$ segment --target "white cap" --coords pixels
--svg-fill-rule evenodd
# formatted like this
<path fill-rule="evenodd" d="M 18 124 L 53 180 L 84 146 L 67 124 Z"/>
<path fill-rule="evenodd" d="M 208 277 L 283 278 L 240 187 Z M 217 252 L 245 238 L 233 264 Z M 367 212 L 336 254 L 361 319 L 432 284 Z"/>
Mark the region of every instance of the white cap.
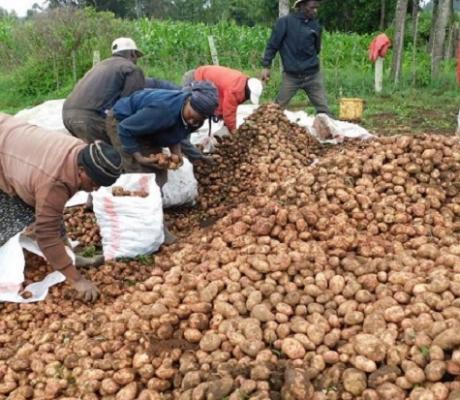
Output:
<path fill-rule="evenodd" d="M 256 78 L 251 78 L 249 79 L 248 80 L 248 87 L 250 91 L 250 100 L 253 104 L 258 105 L 259 103 L 260 96 L 262 95 L 263 90 L 263 86 L 262 81 Z"/>
<path fill-rule="evenodd" d="M 121 37 L 116 39 L 112 42 L 111 50 L 112 48 L 112 54 L 115 54 L 121 51 L 128 50 L 133 50 L 137 52 L 139 56 L 143 56 L 143 54 L 137 47 L 135 41 L 130 38 Z"/>

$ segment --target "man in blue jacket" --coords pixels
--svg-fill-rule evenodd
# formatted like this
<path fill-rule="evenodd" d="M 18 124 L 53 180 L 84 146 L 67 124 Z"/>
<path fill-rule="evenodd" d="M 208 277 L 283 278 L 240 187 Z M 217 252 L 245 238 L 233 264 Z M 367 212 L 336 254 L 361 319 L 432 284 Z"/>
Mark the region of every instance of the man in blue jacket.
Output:
<path fill-rule="evenodd" d="M 180 143 L 196 130 L 201 127 L 205 120 L 212 117 L 218 105 L 218 91 L 211 82 L 204 81 L 202 82 L 194 82 L 189 88 L 181 90 L 146 89 L 136 92 L 130 96 L 122 98 L 115 104 L 107 119 L 107 132 L 112 144 L 122 155 L 123 167 L 126 172 L 155 172 L 157 176 L 157 182 L 161 188 L 166 181 L 167 176 L 166 171 L 158 169 L 149 157 L 150 155 L 161 151 L 162 147 L 168 147 L 172 153 L 182 157 L 181 147 Z"/>
<path fill-rule="evenodd" d="M 181 90 L 147 89 L 138 91 L 130 96 L 119 99 L 107 116 L 107 133 L 114 148 L 120 152 L 124 171 L 128 173 L 139 172 L 155 172 L 157 183 L 161 189 L 167 180 L 167 170 L 159 169 L 149 156 L 162 151 L 162 147 L 168 147 L 172 154 L 176 154 L 182 159 L 181 142 L 193 132 L 202 126 L 205 121 L 213 116 L 218 104 L 218 93 L 216 87 L 210 82 L 206 81 L 192 82 L 191 87 Z M 176 238 L 165 227 L 165 244 L 172 244 Z"/>
<path fill-rule="evenodd" d="M 283 66 L 283 74 L 281 87 L 276 101 L 284 108 L 300 88 L 305 91 L 310 101 L 315 108 L 317 113 L 323 113 L 330 114 L 320 68 L 319 54 L 321 47 L 321 37 L 322 29 L 316 18 L 319 6 L 319 0 L 297 0 L 294 4 L 295 12 L 283 17 L 279 18 L 274 27 L 265 51 L 262 63 L 264 68 L 262 74 L 263 81 L 268 81 L 270 77 L 270 67 L 275 55 L 279 51 Z"/>
<path fill-rule="evenodd" d="M 213 166 L 215 162 L 212 156 L 203 154 L 197 147 L 192 144 L 189 137 L 181 142 L 181 149 L 183 154 L 193 163 L 202 161 Z M 145 89 L 154 89 L 177 90 L 182 90 L 182 87 L 177 85 L 170 81 L 157 78 L 150 77 L 145 79 Z"/>

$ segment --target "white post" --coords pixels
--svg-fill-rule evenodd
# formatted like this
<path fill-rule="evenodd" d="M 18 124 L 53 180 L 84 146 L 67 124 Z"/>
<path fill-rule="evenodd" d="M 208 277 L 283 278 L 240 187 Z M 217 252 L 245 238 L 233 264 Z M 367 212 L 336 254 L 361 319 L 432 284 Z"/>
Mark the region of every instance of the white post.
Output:
<path fill-rule="evenodd" d="M 378 57 L 375 63 L 375 91 L 376 93 L 380 93 L 382 92 L 383 84 L 383 72 L 384 58 L 382 57 Z"/>
<path fill-rule="evenodd" d="M 98 50 L 94 50 L 96 51 L 93 51 L 93 66 L 94 66 L 98 63 L 100 62 L 100 52 Z"/>
<path fill-rule="evenodd" d="M 219 65 L 219 63 L 217 51 L 214 40 L 214 38 L 211 34 L 209 37 L 208 35 L 208 41 L 210 49 L 212 60 L 214 65 Z"/>

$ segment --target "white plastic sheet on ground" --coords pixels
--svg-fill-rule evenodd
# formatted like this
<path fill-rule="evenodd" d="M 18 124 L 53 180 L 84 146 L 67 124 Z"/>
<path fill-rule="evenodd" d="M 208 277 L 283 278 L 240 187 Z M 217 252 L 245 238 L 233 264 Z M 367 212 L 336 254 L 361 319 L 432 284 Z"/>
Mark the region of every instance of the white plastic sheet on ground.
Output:
<path fill-rule="evenodd" d="M 0 248 L 0 264 L 2 272 L 0 275 L 0 302 L 30 303 L 40 301 L 44 299 L 48 293 L 49 288 L 54 285 L 64 281 L 66 277 L 61 273 L 56 271 L 49 274 L 41 281 L 30 284 L 23 290 L 30 292 L 32 296 L 26 300 L 19 294 L 21 290 L 24 277 L 25 259 L 23 249 L 27 250 L 42 257 L 44 257 L 36 242 L 18 233 Z M 74 258 L 73 252 L 69 248 L 65 248 L 73 260 Z"/>
<path fill-rule="evenodd" d="M 343 121 L 335 120 L 325 114 L 319 114 L 314 117 L 308 115 L 303 111 L 299 111 L 293 112 L 286 110 L 285 114 L 291 122 L 294 122 L 308 130 L 312 136 L 322 143 L 337 144 L 343 142 L 344 138 L 366 140 L 375 137 L 364 128 L 356 124 Z"/>
<path fill-rule="evenodd" d="M 309 115 L 304 111 L 293 111 L 285 110 L 284 112 L 288 119 L 307 129 L 309 133 L 322 143 L 337 144 L 342 142 L 346 138 L 366 140 L 375 136 L 370 133 L 366 129 L 356 124 L 343 121 L 335 120 L 324 114 L 320 114 L 315 117 Z M 259 107 L 251 104 L 243 104 L 238 107 L 237 112 L 237 127 L 244 123 L 245 119 L 253 113 Z M 207 146 L 209 142 L 208 133 L 208 125 L 206 124 L 192 135 L 192 143 Z M 217 123 L 212 123 L 211 133 L 214 135 L 219 132 L 223 125 L 222 120 Z"/>
<path fill-rule="evenodd" d="M 0 266 L 1 270 L 0 279 L 0 301 L 23 303 L 29 303 L 43 300 L 46 296 L 50 287 L 65 280 L 65 276 L 61 273 L 57 271 L 50 273 L 41 281 L 29 285 L 23 290 L 31 293 L 33 296 L 27 299 L 22 298 L 19 294 L 24 278 L 25 259 L 23 249 L 44 258 L 43 254 L 35 241 L 24 235 L 20 232 L 0 247 Z M 84 192 L 77 192 L 66 204 L 67 207 L 86 203 L 88 193 Z M 76 260 L 73 251 L 66 246 L 66 250 L 72 260 Z M 74 247 L 79 243 L 71 241 L 71 245 Z"/>
<path fill-rule="evenodd" d="M 93 207 L 100 229 L 105 260 L 121 257 L 134 257 L 155 252 L 160 247 L 164 240 L 162 203 L 160 191 L 155 182 L 155 174 L 124 174 L 115 182 L 114 186 L 120 186 L 127 190 L 143 190 L 148 193 L 148 197 L 112 196 L 112 187 L 102 187 L 97 191 L 93 193 Z"/>
<path fill-rule="evenodd" d="M 35 107 L 19 111 L 15 116 L 25 121 L 49 130 L 56 131 L 59 133 L 68 133 L 64 126 L 62 118 L 62 109 L 65 99 L 59 99 L 47 101 Z"/>

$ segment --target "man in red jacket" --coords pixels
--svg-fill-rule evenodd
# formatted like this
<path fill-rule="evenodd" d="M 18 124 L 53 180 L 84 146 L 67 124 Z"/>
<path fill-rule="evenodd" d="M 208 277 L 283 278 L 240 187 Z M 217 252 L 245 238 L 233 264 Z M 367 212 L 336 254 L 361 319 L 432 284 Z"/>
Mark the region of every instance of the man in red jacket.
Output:
<path fill-rule="evenodd" d="M 258 79 L 250 77 L 237 70 L 220 66 L 208 65 L 199 67 L 184 74 L 183 81 L 183 85 L 188 86 L 194 80 L 202 80 L 211 81 L 217 87 L 219 96 L 219 105 L 216 111 L 216 115 L 223 118 L 225 125 L 231 133 L 235 133 L 237 126 L 237 119 L 236 117 L 238 105 L 243 103 L 247 100 L 251 100 L 252 104 L 259 104 L 259 100 L 263 90 L 262 82 Z"/>

